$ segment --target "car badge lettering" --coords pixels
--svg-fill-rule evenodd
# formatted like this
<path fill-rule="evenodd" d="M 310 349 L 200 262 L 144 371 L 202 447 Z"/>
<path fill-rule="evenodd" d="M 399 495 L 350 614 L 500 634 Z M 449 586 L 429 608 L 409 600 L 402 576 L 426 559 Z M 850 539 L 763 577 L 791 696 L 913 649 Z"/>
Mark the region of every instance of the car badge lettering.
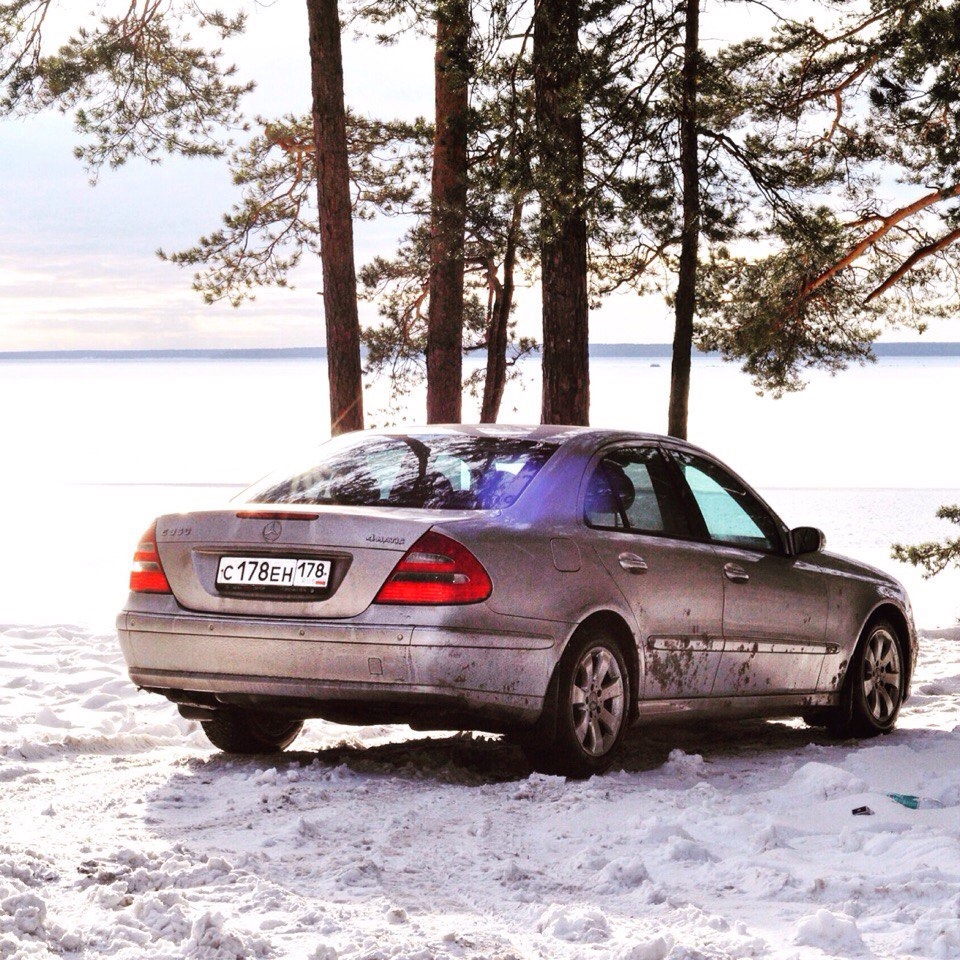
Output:
<path fill-rule="evenodd" d="M 276 520 L 274 520 L 264 526 L 262 533 L 263 539 L 268 542 L 275 542 L 280 538 L 282 531 L 282 526 L 280 522 Z"/>
<path fill-rule="evenodd" d="M 388 537 L 376 534 L 372 534 L 366 538 L 366 541 L 370 543 L 401 546 L 404 546 L 406 542 L 405 538 L 399 537 Z"/>
<path fill-rule="evenodd" d="M 164 528 L 159 535 L 166 539 L 170 539 L 187 537 L 192 534 L 192 526 L 183 526 L 179 527 L 170 527 Z"/>

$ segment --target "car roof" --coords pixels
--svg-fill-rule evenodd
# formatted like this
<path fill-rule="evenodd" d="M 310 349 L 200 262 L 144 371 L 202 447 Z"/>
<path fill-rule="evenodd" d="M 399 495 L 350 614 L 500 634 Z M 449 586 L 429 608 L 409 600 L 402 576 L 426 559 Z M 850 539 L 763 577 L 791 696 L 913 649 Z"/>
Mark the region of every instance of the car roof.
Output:
<path fill-rule="evenodd" d="M 592 432 L 592 428 L 579 426 L 564 426 L 537 424 L 518 425 L 512 424 L 477 424 L 446 423 L 442 424 L 403 424 L 395 426 L 368 430 L 368 433 L 391 435 L 434 433 L 459 433 L 467 436 L 484 437 L 509 437 L 526 438 L 544 441 L 549 440 L 561 442 L 575 435 Z"/>
<path fill-rule="evenodd" d="M 542 442 L 564 444 L 576 439 L 599 443 L 623 441 L 666 442 L 700 452 L 706 452 L 692 444 L 676 438 L 649 432 L 586 426 L 538 424 L 468 424 L 447 423 L 418 425 L 408 424 L 366 431 L 371 434 L 392 435 L 435 433 L 457 433 L 467 436 L 480 437 L 522 438 Z"/>

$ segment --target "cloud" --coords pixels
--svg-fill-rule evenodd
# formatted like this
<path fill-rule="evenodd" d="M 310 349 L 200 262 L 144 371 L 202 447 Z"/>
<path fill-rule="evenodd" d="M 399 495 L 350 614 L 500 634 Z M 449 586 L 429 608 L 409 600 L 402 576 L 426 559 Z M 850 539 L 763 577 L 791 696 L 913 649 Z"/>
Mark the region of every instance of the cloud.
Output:
<path fill-rule="evenodd" d="M 323 343 L 322 300 L 315 294 L 319 286 L 319 265 L 302 273 L 303 286 L 292 290 L 262 290 L 256 301 L 236 309 L 226 305 L 206 306 L 190 286 L 190 275 L 154 258 L 110 252 L 87 254 L 62 253 L 25 262 L 9 257 L 0 258 L 0 350 L 57 349 L 129 349 L 250 346 L 313 346 Z"/>

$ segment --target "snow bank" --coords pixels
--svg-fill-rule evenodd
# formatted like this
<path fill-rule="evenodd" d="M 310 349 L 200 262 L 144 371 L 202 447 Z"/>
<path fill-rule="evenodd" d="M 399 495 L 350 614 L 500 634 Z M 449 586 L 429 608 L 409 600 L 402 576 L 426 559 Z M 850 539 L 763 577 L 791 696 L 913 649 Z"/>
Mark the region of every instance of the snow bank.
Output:
<path fill-rule="evenodd" d="M 792 776 L 784 789 L 784 793 L 795 798 L 801 803 L 806 803 L 812 798 L 823 800 L 858 793 L 866 789 L 864 781 L 842 769 L 822 762 L 808 762 L 801 767 Z"/>
<path fill-rule="evenodd" d="M 278 958 L 339 960 L 543 957 L 565 960 L 802 960 L 855 957 L 956 960 L 960 944 L 960 642 L 925 639 L 913 699 L 896 734 L 860 745 L 834 744 L 800 724 L 750 722 L 633 733 L 621 769 L 579 784 L 530 772 L 518 750 L 494 738 L 466 736 L 413 737 L 405 728 L 344 728 L 312 722 L 296 750 L 280 758 L 230 759 L 209 749 L 196 724 L 182 720 L 163 699 L 136 692 L 125 676 L 114 635 L 67 627 L 0 628 L 0 958 L 82 957 L 91 960 Z M 944 808 L 910 811 L 885 797 L 890 791 L 938 798 Z M 875 815 L 855 818 L 851 809 L 865 804 Z"/>
<path fill-rule="evenodd" d="M 582 906 L 561 906 L 557 905 L 550 908 L 543 914 L 538 923 L 537 929 L 561 940 L 584 943 L 594 943 L 607 940 L 610 935 L 610 925 L 604 913 L 598 907 Z"/>
<path fill-rule="evenodd" d="M 795 938 L 796 943 L 820 948 L 825 952 L 838 953 L 845 956 L 852 956 L 862 954 L 866 948 L 856 923 L 852 917 L 842 914 L 835 914 L 825 909 L 820 909 L 814 914 L 804 918 L 798 923 Z"/>

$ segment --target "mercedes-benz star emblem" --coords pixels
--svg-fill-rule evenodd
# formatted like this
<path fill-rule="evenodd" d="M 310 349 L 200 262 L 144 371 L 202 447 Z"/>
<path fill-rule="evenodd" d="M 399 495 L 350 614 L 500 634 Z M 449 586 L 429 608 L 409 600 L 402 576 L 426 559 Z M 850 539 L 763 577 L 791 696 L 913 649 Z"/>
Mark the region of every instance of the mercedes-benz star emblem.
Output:
<path fill-rule="evenodd" d="M 282 527 L 280 521 L 274 520 L 267 524 L 263 527 L 262 535 L 265 541 L 274 542 L 278 540 L 282 531 Z"/>

